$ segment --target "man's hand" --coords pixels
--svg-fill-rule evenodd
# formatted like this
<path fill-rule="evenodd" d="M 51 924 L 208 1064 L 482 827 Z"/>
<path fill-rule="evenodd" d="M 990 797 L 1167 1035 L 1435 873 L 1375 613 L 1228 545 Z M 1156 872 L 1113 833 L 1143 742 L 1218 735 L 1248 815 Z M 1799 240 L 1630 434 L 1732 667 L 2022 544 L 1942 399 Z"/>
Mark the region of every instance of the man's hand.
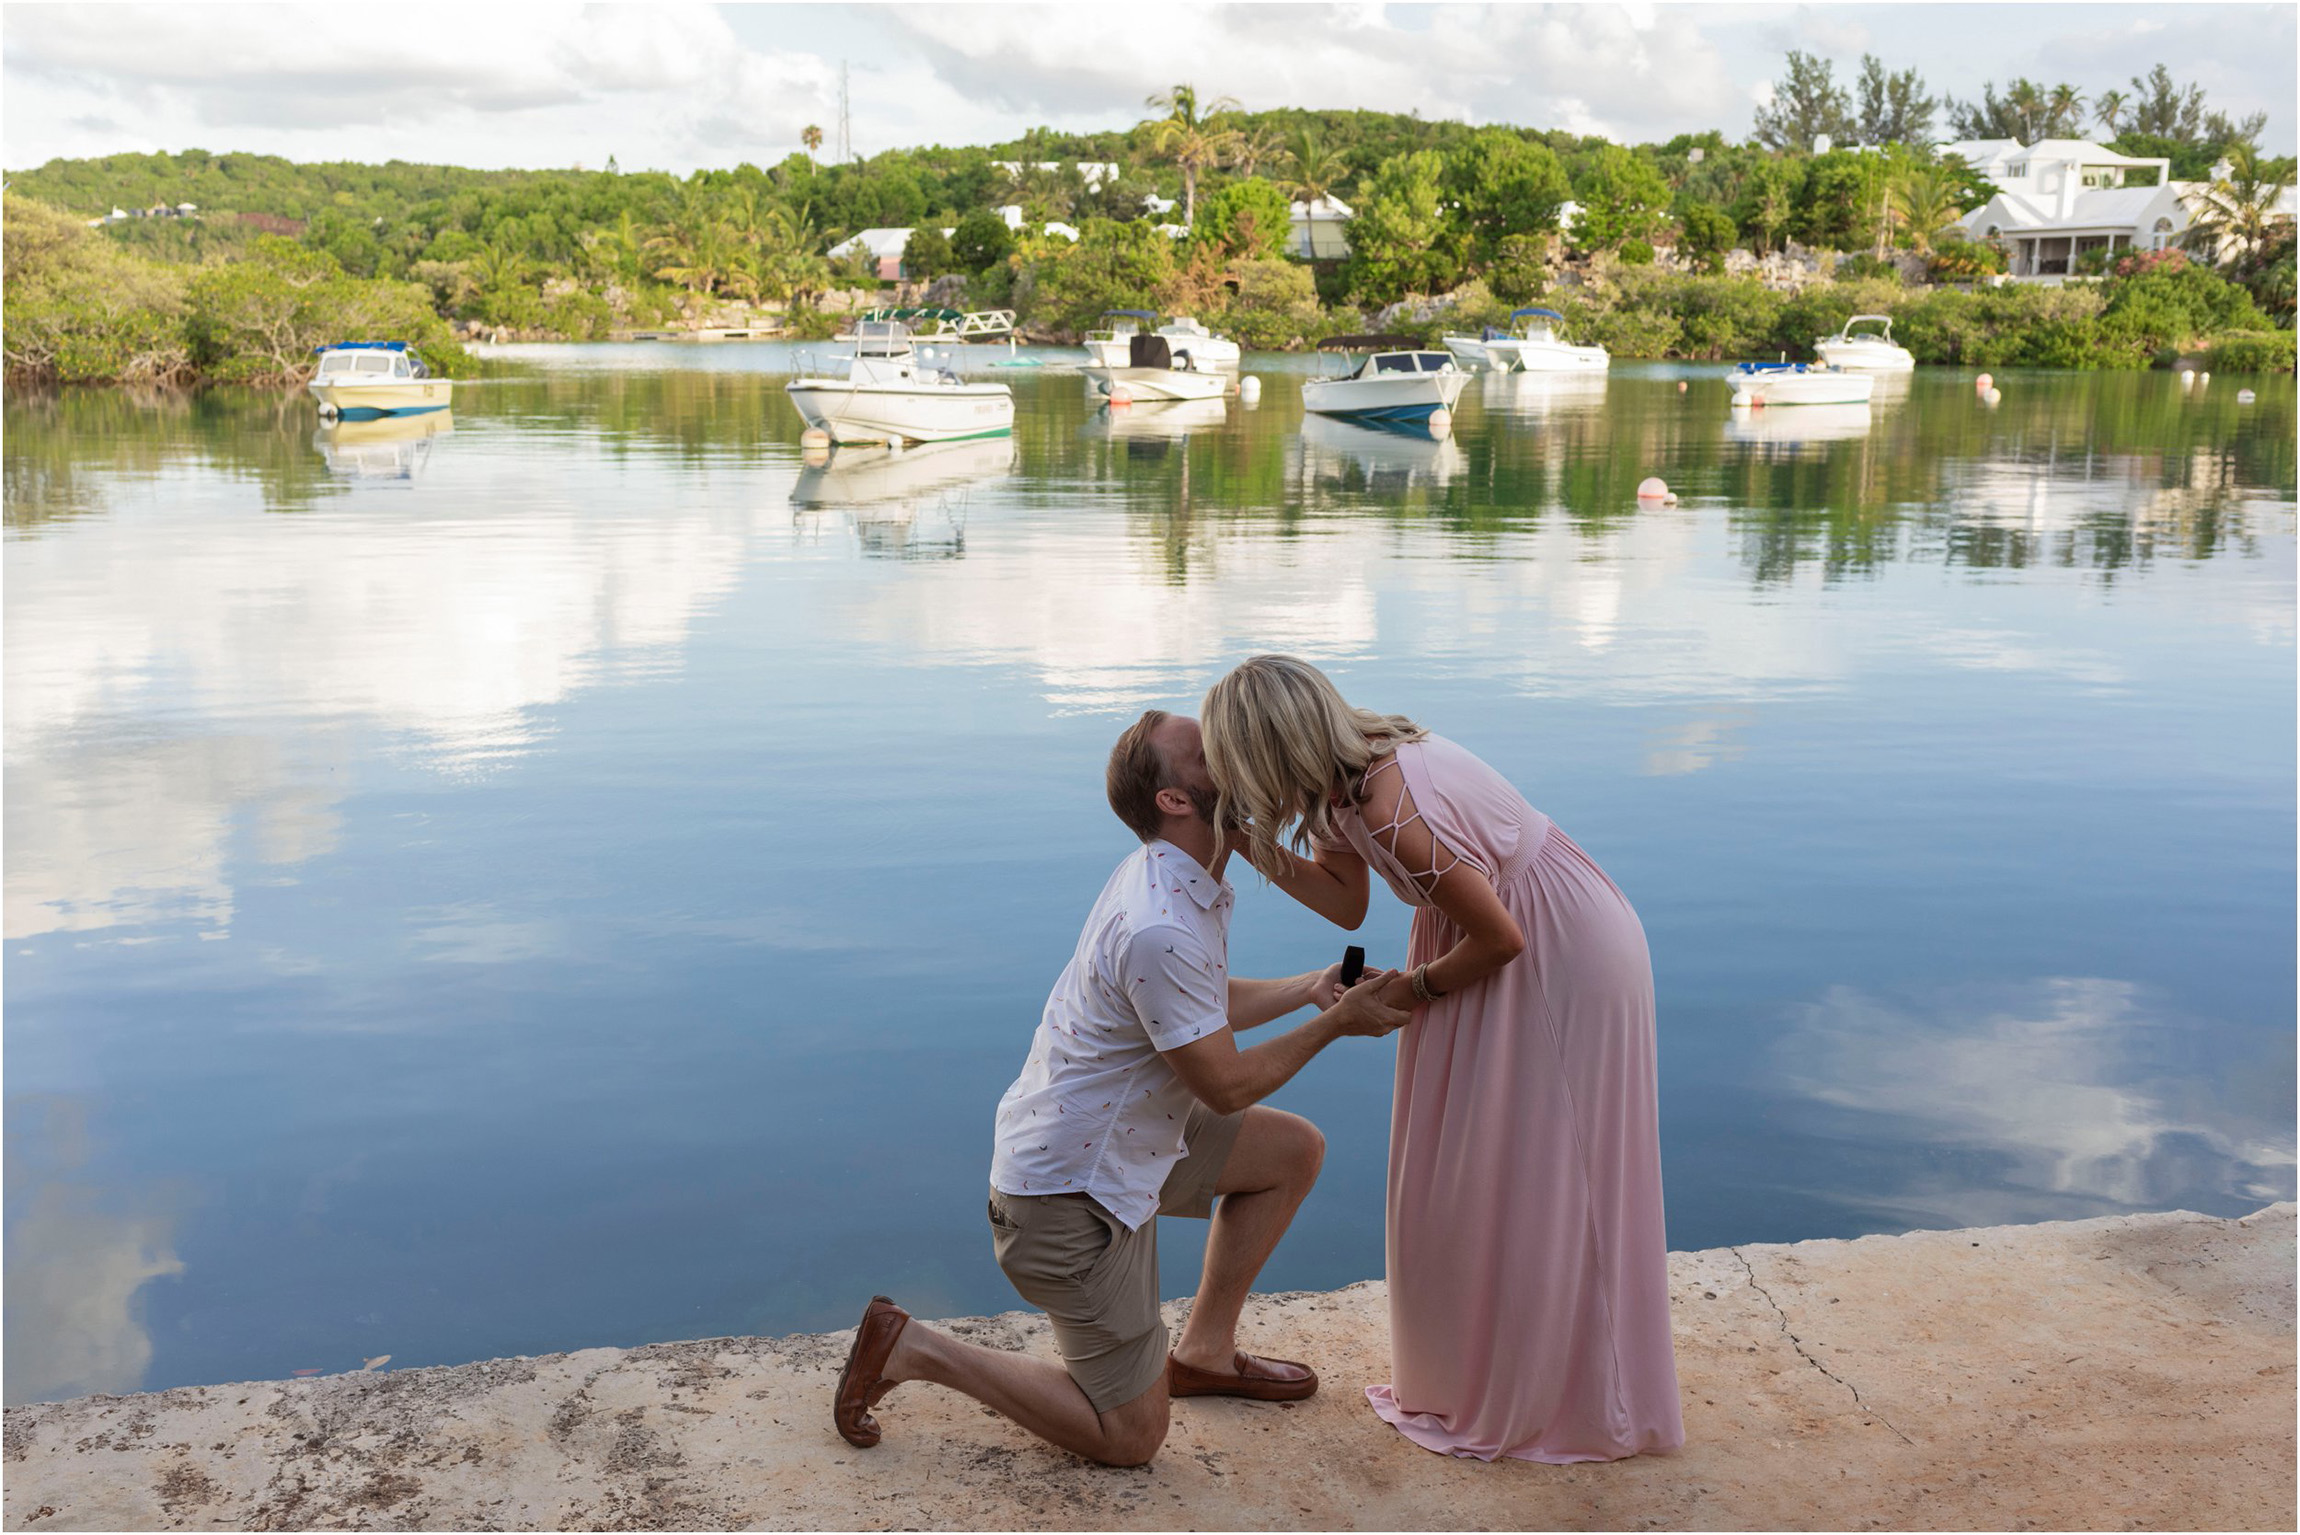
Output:
<path fill-rule="evenodd" d="M 1385 1037 L 1412 1020 L 1411 1009 L 1394 1006 L 1383 998 L 1385 988 L 1404 973 L 1391 970 L 1375 971 L 1369 970 L 1355 986 L 1341 992 L 1330 1010 L 1340 1034 L 1376 1038 Z M 1338 964 L 1319 980 L 1322 986 L 1330 980 L 1338 990 Z"/>

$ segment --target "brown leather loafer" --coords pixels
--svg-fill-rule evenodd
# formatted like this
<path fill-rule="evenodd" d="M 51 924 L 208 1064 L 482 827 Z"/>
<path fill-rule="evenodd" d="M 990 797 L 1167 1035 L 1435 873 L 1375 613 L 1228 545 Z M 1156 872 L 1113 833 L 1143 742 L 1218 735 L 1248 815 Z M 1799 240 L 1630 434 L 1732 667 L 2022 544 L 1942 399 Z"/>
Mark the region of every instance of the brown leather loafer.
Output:
<path fill-rule="evenodd" d="M 1314 1370 L 1297 1362 L 1265 1359 L 1238 1350 L 1234 1357 L 1235 1374 L 1223 1374 L 1199 1370 L 1169 1356 L 1169 1396 L 1174 1398 L 1216 1395 L 1267 1401 L 1293 1401 L 1307 1399 L 1316 1393 L 1319 1383 Z"/>
<path fill-rule="evenodd" d="M 834 1421 L 839 1435 L 856 1448 L 871 1448 L 880 1442 L 882 1432 L 869 1410 L 896 1384 L 880 1380 L 880 1373 L 910 1316 L 884 1295 L 874 1297 L 862 1315 L 846 1361 L 839 1376 L 834 1397 Z"/>

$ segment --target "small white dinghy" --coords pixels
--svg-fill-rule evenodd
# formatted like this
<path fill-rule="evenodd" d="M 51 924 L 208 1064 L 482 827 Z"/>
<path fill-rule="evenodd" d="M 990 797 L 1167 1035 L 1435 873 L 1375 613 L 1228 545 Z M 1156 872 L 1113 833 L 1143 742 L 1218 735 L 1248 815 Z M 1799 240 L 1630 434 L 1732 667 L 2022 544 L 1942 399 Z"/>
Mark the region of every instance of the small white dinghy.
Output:
<path fill-rule="evenodd" d="M 786 383 L 786 393 L 809 427 L 825 431 L 834 444 L 934 442 L 1003 435 L 1011 432 L 1015 408 L 1010 389 L 1005 384 L 969 383 L 916 347 L 908 327 L 898 320 L 858 321 L 845 378 L 803 375 Z"/>
<path fill-rule="evenodd" d="M 1412 338 L 1396 336 L 1342 336 L 1321 341 L 1319 349 L 1368 353 L 1353 370 L 1304 381 L 1303 394 L 1304 409 L 1315 414 L 1365 421 L 1427 421 L 1436 411 L 1450 411 L 1469 379 L 1448 351 L 1422 348 Z"/>
<path fill-rule="evenodd" d="M 1086 370 L 1099 392 L 1114 401 L 1215 400 L 1227 393 L 1233 381 L 1232 375 L 1199 364 L 1192 357 L 1177 353 L 1165 336 L 1152 332 L 1133 332 L 1128 338 L 1128 360 L 1125 366 L 1096 365 Z"/>
<path fill-rule="evenodd" d="M 1733 390 L 1732 405 L 1735 409 L 1753 406 L 1868 404 L 1876 381 L 1868 374 L 1800 363 L 1743 363 L 1739 364 L 1728 380 Z"/>
<path fill-rule="evenodd" d="M 1822 362 L 1834 368 L 1875 372 L 1907 372 L 1916 366 L 1913 354 L 1891 340 L 1891 317 L 1883 315 L 1857 315 L 1850 318 L 1836 335 L 1816 340 L 1816 353 Z M 1877 326 L 1877 330 L 1856 332 L 1855 327 L 1872 322 Z"/>

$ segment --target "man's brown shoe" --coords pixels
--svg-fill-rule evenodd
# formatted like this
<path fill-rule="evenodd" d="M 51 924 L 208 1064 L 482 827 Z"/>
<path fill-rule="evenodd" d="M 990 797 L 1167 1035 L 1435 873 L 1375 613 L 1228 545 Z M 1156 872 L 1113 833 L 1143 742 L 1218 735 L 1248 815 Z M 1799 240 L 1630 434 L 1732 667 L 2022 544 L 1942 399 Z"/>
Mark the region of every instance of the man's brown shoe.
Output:
<path fill-rule="evenodd" d="M 881 1429 L 868 1410 L 895 1384 L 880 1379 L 880 1374 L 910 1316 L 884 1295 L 875 1296 L 862 1315 L 845 1364 L 839 1376 L 834 1397 L 834 1421 L 839 1435 L 856 1448 L 871 1448 L 881 1441 Z"/>
<path fill-rule="evenodd" d="M 1295 1401 L 1309 1398 L 1318 1390 L 1318 1377 L 1308 1366 L 1289 1361 L 1264 1359 L 1238 1350 L 1234 1357 L 1235 1374 L 1202 1371 L 1169 1356 L 1169 1397 L 1220 1395 L 1267 1401 Z"/>

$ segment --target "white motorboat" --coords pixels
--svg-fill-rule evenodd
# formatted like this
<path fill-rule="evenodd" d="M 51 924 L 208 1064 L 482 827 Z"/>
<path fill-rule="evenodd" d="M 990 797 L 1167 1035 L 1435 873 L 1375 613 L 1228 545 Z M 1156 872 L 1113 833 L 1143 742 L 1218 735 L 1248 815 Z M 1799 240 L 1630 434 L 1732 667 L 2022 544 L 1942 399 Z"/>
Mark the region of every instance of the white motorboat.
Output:
<path fill-rule="evenodd" d="M 1870 400 L 1876 380 L 1869 374 L 1800 363 L 1744 363 L 1738 365 L 1728 379 L 1733 391 L 1732 407 L 1865 404 Z"/>
<path fill-rule="evenodd" d="M 1411 338 L 1392 336 L 1343 336 L 1320 342 L 1320 349 L 1368 353 L 1352 371 L 1306 380 L 1303 386 L 1304 408 L 1315 414 L 1371 421 L 1425 421 L 1438 410 L 1450 411 L 1469 378 L 1447 351 L 1420 348 Z"/>
<path fill-rule="evenodd" d="M 1908 372 L 1916 366 L 1913 354 L 1891 340 L 1891 317 L 1884 315 L 1855 315 L 1835 335 L 1817 340 L 1814 347 L 1820 360 L 1834 368 L 1875 372 Z M 1873 321 L 1879 329 L 1857 333 L 1854 327 Z"/>
<path fill-rule="evenodd" d="M 1085 370 L 1097 391 L 1112 401 L 1216 400 L 1229 391 L 1234 377 L 1209 366 L 1200 367 L 1191 356 L 1177 354 L 1165 337 L 1150 331 L 1129 334 L 1126 364 L 1117 366 L 1098 364 Z"/>
<path fill-rule="evenodd" d="M 446 409 L 451 405 L 451 381 L 433 376 L 424 361 L 400 341 L 344 342 L 316 349 L 321 360 L 306 389 L 318 400 L 321 416 L 360 420 L 386 415 L 415 414 Z"/>
<path fill-rule="evenodd" d="M 1477 338 L 1449 334 L 1442 339 L 1449 350 L 1467 366 L 1481 366 L 1500 372 L 1602 373 L 1609 367 L 1610 355 L 1602 346 L 1569 344 L 1556 331 L 1566 320 L 1556 311 L 1538 306 L 1516 309 L 1510 317 L 1514 329 L 1506 332 L 1490 326 Z"/>
<path fill-rule="evenodd" d="M 1241 350 L 1235 341 L 1213 334 L 1192 317 L 1182 316 L 1160 325 L 1158 313 L 1140 310 L 1106 310 L 1101 319 L 1112 322 L 1108 328 L 1089 332 L 1083 344 L 1091 367 L 1116 368 L 1130 366 L 1132 338 L 1143 333 L 1165 337 L 1175 358 L 1186 357 L 1198 369 L 1236 367 L 1241 361 Z"/>
<path fill-rule="evenodd" d="M 907 326 L 898 320 L 859 321 L 845 378 L 802 375 L 786 384 L 787 395 L 809 427 L 827 432 L 833 444 L 934 442 L 1011 433 L 1014 414 L 1012 394 L 1005 384 L 966 382 L 931 353 L 918 350 Z"/>
<path fill-rule="evenodd" d="M 1158 328 L 1156 333 L 1165 337 L 1177 355 L 1187 354 L 1199 367 L 1237 367 L 1241 360 L 1241 349 L 1235 341 L 1212 333 L 1193 317 L 1177 316 Z"/>

